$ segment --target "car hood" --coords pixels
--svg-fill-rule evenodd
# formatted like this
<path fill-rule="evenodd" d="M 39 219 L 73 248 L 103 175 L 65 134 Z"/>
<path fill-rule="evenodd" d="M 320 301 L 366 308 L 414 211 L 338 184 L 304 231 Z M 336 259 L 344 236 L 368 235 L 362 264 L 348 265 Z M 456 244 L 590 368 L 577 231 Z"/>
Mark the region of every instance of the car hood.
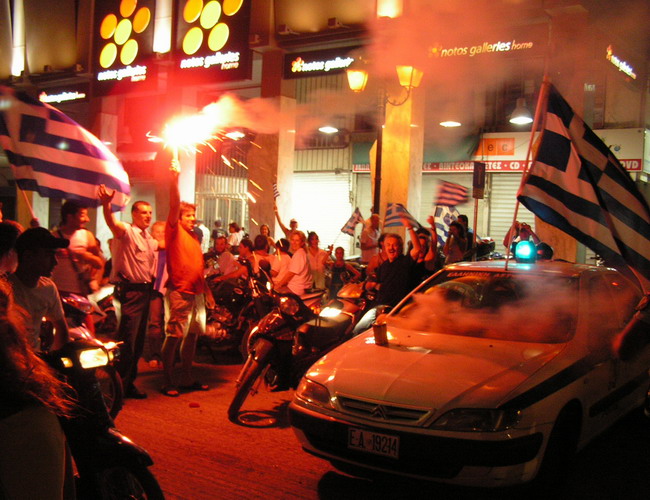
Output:
<path fill-rule="evenodd" d="M 389 327 L 390 342 L 388 346 L 376 346 L 371 332 L 359 336 L 342 345 L 318 361 L 308 372 L 308 378 L 327 386 L 331 394 L 440 410 L 450 407 L 495 407 L 516 395 L 537 372 L 563 350 L 565 344 L 542 344 L 495 340 L 440 334 L 420 333 Z"/>

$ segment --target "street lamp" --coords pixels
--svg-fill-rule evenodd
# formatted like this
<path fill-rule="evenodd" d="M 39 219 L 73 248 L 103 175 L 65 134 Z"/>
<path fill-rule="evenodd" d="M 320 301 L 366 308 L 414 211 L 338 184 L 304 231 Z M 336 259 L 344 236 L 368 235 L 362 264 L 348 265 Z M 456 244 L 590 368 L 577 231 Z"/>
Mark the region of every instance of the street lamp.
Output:
<path fill-rule="evenodd" d="M 400 65 L 396 67 L 399 82 L 405 93 L 401 100 L 391 100 L 388 96 L 386 89 L 382 87 L 378 101 L 378 112 L 380 119 L 378 126 L 376 148 L 373 206 L 372 213 L 380 213 L 380 198 L 382 167 L 382 153 L 383 131 L 385 116 L 385 107 L 387 103 L 393 106 L 401 106 L 407 102 L 413 89 L 419 86 L 423 77 L 423 72 L 413 66 Z M 368 81 L 368 73 L 366 69 L 362 67 L 351 67 L 346 70 L 348 80 L 348 84 L 351 90 L 358 93 L 364 90 Z"/>

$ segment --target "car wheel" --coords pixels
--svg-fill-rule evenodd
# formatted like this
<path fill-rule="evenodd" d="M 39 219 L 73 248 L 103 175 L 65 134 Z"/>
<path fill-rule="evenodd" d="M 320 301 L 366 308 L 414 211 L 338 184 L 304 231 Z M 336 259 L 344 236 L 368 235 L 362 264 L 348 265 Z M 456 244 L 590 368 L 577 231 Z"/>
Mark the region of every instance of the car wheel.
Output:
<path fill-rule="evenodd" d="M 538 474 L 534 482 L 545 489 L 551 488 L 553 489 L 562 484 L 566 478 L 576 452 L 579 439 L 581 425 L 580 420 L 581 411 L 576 404 L 565 406 L 558 416 L 551 432 Z"/>

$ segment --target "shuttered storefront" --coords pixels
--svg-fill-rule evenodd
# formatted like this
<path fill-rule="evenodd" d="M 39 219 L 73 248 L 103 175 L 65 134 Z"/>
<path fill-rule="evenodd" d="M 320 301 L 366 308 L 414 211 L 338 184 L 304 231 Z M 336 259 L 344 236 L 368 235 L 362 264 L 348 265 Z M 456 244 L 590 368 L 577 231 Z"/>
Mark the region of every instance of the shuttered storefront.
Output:
<path fill-rule="evenodd" d="M 344 248 L 347 256 L 355 254 L 353 238 L 341 232 L 341 229 L 350 217 L 354 209 L 350 203 L 351 174 L 330 172 L 295 172 L 293 176 L 292 202 L 293 214 L 283 221 L 287 226 L 291 217 L 298 219 L 299 227 L 306 235 L 310 231 L 315 231 L 319 236 L 321 249 L 333 244 Z M 370 215 L 362 211 L 365 218 Z M 360 232 L 359 226 L 356 233 Z"/>
<path fill-rule="evenodd" d="M 517 173 L 493 173 L 489 175 L 490 186 L 489 195 L 489 211 L 488 236 L 494 239 L 496 248 L 499 252 L 504 250 L 502 242 L 513 221 L 516 199 L 516 194 L 521 181 L 521 174 Z M 519 205 L 517 220 L 521 222 L 525 222 L 529 224 L 534 228 L 534 215 L 522 205 Z"/>

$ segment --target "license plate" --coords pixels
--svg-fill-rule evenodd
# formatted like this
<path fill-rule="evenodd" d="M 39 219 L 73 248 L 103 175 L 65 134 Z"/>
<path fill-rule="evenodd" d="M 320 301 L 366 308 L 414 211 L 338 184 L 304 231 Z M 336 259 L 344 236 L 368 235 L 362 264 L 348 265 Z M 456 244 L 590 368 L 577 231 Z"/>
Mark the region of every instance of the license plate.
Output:
<path fill-rule="evenodd" d="M 360 429 L 353 428 L 349 428 L 348 437 L 348 448 L 352 449 L 361 450 L 369 453 L 386 456 L 397 459 L 399 454 L 399 437 L 377 433 Z"/>

